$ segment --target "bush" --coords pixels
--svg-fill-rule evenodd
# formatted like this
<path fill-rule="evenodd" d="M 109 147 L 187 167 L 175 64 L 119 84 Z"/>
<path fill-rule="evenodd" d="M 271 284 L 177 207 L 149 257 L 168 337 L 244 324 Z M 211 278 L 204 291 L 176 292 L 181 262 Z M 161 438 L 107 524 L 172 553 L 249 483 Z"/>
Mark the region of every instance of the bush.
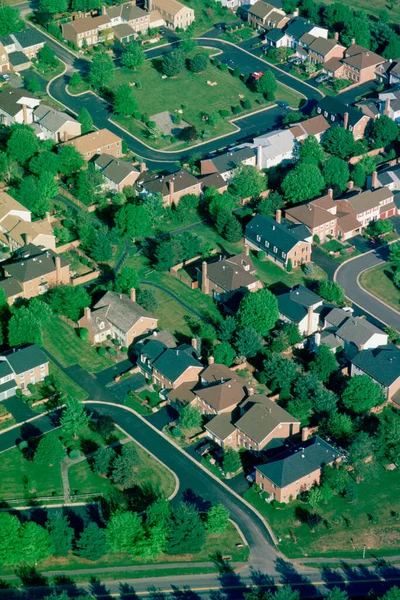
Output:
<path fill-rule="evenodd" d="M 222 63 L 221 62 L 218 66 L 218 68 L 222 71 L 226 71 L 228 68 L 226 64 Z"/>
<path fill-rule="evenodd" d="M 89 340 L 89 333 L 88 329 L 83 327 L 79 329 L 79 335 L 80 339 L 86 342 L 90 341 Z"/>
<path fill-rule="evenodd" d="M 69 453 L 69 457 L 71 460 L 75 460 L 79 458 L 80 458 L 81 454 L 80 450 L 76 449 L 71 449 Z"/>
<path fill-rule="evenodd" d="M 123 345 L 120 349 L 122 353 L 128 353 L 128 348 L 124 346 Z"/>
<path fill-rule="evenodd" d="M 133 114 L 133 118 L 137 120 L 141 120 L 142 116 L 140 112 L 136 111 Z"/>
<path fill-rule="evenodd" d="M 147 126 L 151 129 L 155 129 L 156 127 L 157 126 L 155 121 L 148 120 L 150 121 L 147 122 Z"/>
<path fill-rule="evenodd" d="M 18 444 L 18 448 L 21 452 L 27 449 L 28 447 L 28 443 L 25 439 Z"/>
<path fill-rule="evenodd" d="M 313 237 L 313 242 L 317 244 L 320 244 L 320 239 L 318 235 L 316 233 Z"/>
<path fill-rule="evenodd" d="M 182 433 L 180 428 L 178 427 L 173 427 L 171 431 L 171 433 L 173 436 L 174 437 L 181 437 Z"/>
<path fill-rule="evenodd" d="M 106 349 L 103 347 L 98 347 L 97 351 L 100 357 L 101 356 L 105 356 L 106 354 Z"/>
<path fill-rule="evenodd" d="M 236 66 L 233 71 L 232 74 L 235 77 L 239 78 L 241 74 L 240 68 Z"/>
<path fill-rule="evenodd" d="M 138 89 L 141 89 L 142 87 L 142 83 L 140 82 L 136 82 L 136 86 L 134 86 Z"/>
<path fill-rule="evenodd" d="M 281 509 L 286 507 L 286 504 L 278 501 L 277 500 L 273 500 L 271 503 L 272 506 L 276 509 Z"/>
<path fill-rule="evenodd" d="M 119 346 L 120 344 L 118 339 L 114 338 L 111 341 L 114 346 Z"/>
<path fill-rule="evenodd" d="M 266 256 L 266 252 L 262 250 L 261 250 L 257 252 L 257 256 L 259 260 L 265 260 Z"/>
<path fill-rule="evenodd" d="M 239 114 L 241 112 L 242 108 L 240 105 L 237 105 L 232 107 L 232 113 L 235 114 Z"/>
<path fill-rule="evenodd" d="M 15 394 L 17 395 L 15 396 L 21 397 L 23 393 L 21 389 L 17 388 Z"/>
<path fill-rule="evenodd" d="M 35 391 L 35 385 L 31 383 L 30 382 L 27 386 L 28 390 L 32 393 L 36 392 Z"/>
<path fill-rule="evenodd" d="M 251 104 L 250 100 L 246 99 L 242 101 L 242 104 L 243 108 L 247 110 L 251 108 Z"/>
<path fill-rule="evenodd" d="M 229 117 L 230 115 L 230 111 L 226 109 L 221 109 L 219 112 L 222 118 L 223 117 Z"/>
<path fill-rule="evenodd" d="M 107 350 L 108 353 L 112 356 L 116 356 L 117 354 L 117 353 L 116 349 L 112 347 L 108 347 Z"/>

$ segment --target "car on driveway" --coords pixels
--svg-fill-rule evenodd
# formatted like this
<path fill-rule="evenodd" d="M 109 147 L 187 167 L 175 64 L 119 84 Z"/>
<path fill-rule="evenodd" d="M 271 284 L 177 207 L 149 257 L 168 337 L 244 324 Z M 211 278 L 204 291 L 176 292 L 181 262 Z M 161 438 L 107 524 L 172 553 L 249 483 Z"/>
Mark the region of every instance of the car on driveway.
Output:
<path fill-rule="evenodd" d="M 302 62 L 300 58 L 296 56 L 293 56 L 289 58 L 287 62 L 291 64 L 298 65 Z"/>
<path fill-rule="evenodd" d="M 280 107 L 286 109 L 287 111 L 290 107 L 289 103 L 288 103 L 284 101 L 277 101 L 276 104 Z"/>
<path fill-rule="evenodd" d="M 328 81 L 330 78 L 330 76 L 326 74 L 321 74 L 315 78 L 315 81 L 317 84 Z"/>
<path fill-rule="evenodd" d="M 201 456 L 203 456 L 207 454 L 212 448 L 213 447 L 213 443 L 209 440 L 202 440 L 195 448 L 195 452 Z"/>

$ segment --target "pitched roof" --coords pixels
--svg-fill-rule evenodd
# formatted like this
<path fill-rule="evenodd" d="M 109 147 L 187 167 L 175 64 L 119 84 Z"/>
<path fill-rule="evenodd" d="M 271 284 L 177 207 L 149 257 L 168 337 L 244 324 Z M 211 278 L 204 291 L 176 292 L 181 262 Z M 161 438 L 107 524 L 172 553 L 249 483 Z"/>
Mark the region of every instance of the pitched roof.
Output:
<path fill-rule="evenodd" d="M 227 413 L 222 413 L 215 416 L 205 425 L 205 429 L 215 436 L 220 440 L 224 440 L 234 433 L 236 428 L 235 427 L 231 420 L 231 414 Z"/>
<path fill-rule="evenodd" d="M 246 385 L 244 380 L 233 371 L 223 365 L 215 363 L 206 368 L 201 374 L 201 378 L 200 383 L 193 388 L 194 393 L 217 411 L 225 410 L 240 403 L 246 396 Z"/>
<path fill-rule="evenodd" d="M 132 301 L 129 297 L 124 294 L 118 294 L 115 292 L 107 291 L 103 297 L 94 305 L 91 317 L 92 320 L 98 317 L 106 319 L 124 333 L 126 333 L 139 321 L 144 318 L 156 320 L 156 318 L 138 304 Z"/>
<path fill-rule="evenodd" d="M 236 427 L 256 442 L 260 443 L 278 427 L 281 423 L 299 423 L 299 420 L 291 415 L 277 404 L 264 395 L 258 394 L 249 397 L 243 404 L 241 408 L 246 411 L 242 417 L 235 423 Z"/>
<path fill-rule="evenodd" d="M 209 159 L 215 166 L 219 173 L 223 173 L 231 170 L 236 168 L 242 164 L 244 160 L 247 160 L 255 157 L 255 153 L 253 149 L 248 147 L 233 150 L 220 155 Z"/>
<path fill-rule="evenodd" d="M 193 10 L 189 7 L 187 7 L 179 1 L 175 0 L 151 0 L 151 7 L 154 8 L 160 9 L 173 16 L 179 13 L 183 8 L 187 8 Z"/>
<path fill-rule="evenodd" d="M 102 25 L 111 24 L 111 21 L 108 15 L 101 15 L 94 17 L 85 17 L 74 20 L 67 23 L 63 24 L 62 28 L 66 27 L 71 28 L 76 34 L 83 33 L 90 30 L 95 29 Z"/>
<path fill-rule="evenodd" d="M 42 34 L 35 28 L 29 28 L 12 34 L 12 37 L 16 39 L 22 48 L 27 48 L 44 43 L 45 43 L 46 39 L 43 34 Z"/>
<path fill-rule="evenodd" d="M 195 176 L 182 169 L 174 173 L 166 176 L 153 175 L 151 178 L 141 180 L 141 185 L 153 194 L 160 193 L 164 196 L 166 196 L 170 194 L 169 184 L 173 182 L 175 192 L 182 191 L 195 186 L 199 184 L 199 180 Z"/>
<path fill-rule="evenodd" d="M 35 344 L 31 344 L 23 347 L 16 348 L 4 354 L 11 367 L 16 374 L 20 374 L 44 364 L 48 363 L 48 358 L 40 348 Z"/>
<path fill-rule="evenodd" d="M 0 232 L 0 236 L 8 246 L 10 239 L 14 240 L 19 246 L 24 246 L 27 239 L 26 235 L 31 237 L 31 242 L 34 243 L 38 236 L 44 235 L 53 236 L 53 231 L 50 223 L 45 219 L 41 221 L 33 221 L 35 222 L 26 221 L 17 216 L 10 215 L 1 221 L 1 228 L 5 230 Z"/>
<path fill-rule="evenodd" d="M 310 50 L 315 52 L 323 56 L 327 55 L 334 47 L 338 46 L 344 50 L 346 49 L 333 39 L 326 39 L 322 37 L 317 37 L 311 43 L 309 47 Z"/>
<path fill-rule="evenodd" d="M 20 101 L 24 98 L 32 99 L 36 99 L 36 97 L 28 92 L 24 90 L 18 89 L 7 89 L 0 92 L 0 109 L 2 109 L 11 116 L 15 116 L 18 112 L 22 110 L 22 104 Z"/>
<path fill-rule="evenodd" d="M 207 265 L 207 270 L 208 278 L 212 280 L 214 283 L 228 292 L 231 292 L 244 287 L 246 287 L 258 281 L 249 271 L 254 271 L 254 267 L 250 257 L 243 253 L 234 257 L 213 262 Z M 249 268 L 249 270 L 245 270 L 245 266 Z"/>
<path fill-rule="evenodd" d="M 386 387 L 391 385 L 400 378 L 400 349 L 393 345 L 386 345 L 374 349 L 362 350 L 352 359 L 352 363 L 382 385 Z"/>
<path fill-rule="evenodd" d="M 310 20 L 300 17 L 294 17 L 288 24 L 286 28 L 286 33 L 292 37 L 299 40 L 304 34 L 308 33 L 312 30 L 315 25 Z"/>
<path fill-rule="evenodd" d="M 11 196 L 7 193 L 3 191 L 0 191 L 0 222 L 7 216 L 8 216 L 10 212 L 15 211 L 26 213 L 30 216 L 30 211 L 21 204 Z"/>
<path fill-rule="evenodd" d="M 291 126 L 291 131 L 295 137 L 300 137 L 305 134 L 314 136 L 322 134 L 330 128 L 328 121 L 322 115 L 318 115 L 312 118 L 302 121 Z M 300 130 L 295 133 L 294 128 L 300 128 Z"/>
<path fill-rule="evenodd" d="M 3 289 L 5 294 L 7 298 L 11 298 L 19 295 L 23 293 L 23 289 L 21 284 L 13 277 L 10 277 L 0 280 L 0 288 Z"/>
<path fill-rule="evenodd" d="M 328 114 L 332 114 L 340 117 L 343 121 L 344 114 L 348 112 L 349 118 L 349 125 L 353 126 L 357 124 L 364 116 L 362 112 L 356 108 L 345 104 L 335 96 L 325 96 L 319 103 L 317 109 L 319 108 L 322 113 L 326 111 Z"/>
<path fill-rule="evenodd" d="M 315 436 L 283 452 L 266 463 L 262 465 L 256 466 L 257 470 L 280 488 L 286 487 L 287 485 L 291 484 L 340 458 L 341 454 L 329 444 L 318 436 Z"/>
<path fill-rule="evenodd" d="M 42 104 L 35 108 L 34 113 L 34 118 L 36 122 L 37 122 L 50 132 L 56 133 L 65 123 L 70 122 L 77 123 L 76 119 L 64 112 L 59 111 Z"/>
<path fill-rule="evenodd" d="M 279 294 L 277 297 L 279 312 L 295 323 L 300 323 L 307 314 L 309 308 L 323 301 L 322 298 L 310 290 L 309 290 L 300 284 L 291 289 L 290 291 L 283 294 Z"/>
<path fill-rule="evenodd" d="M 283 223 L 279 224 L 272 218 L 262 215 L 256 215 L 247 225 L 245 231 L 245 237 L 257 244 L 257 234 L 283 251 L 287 253 L 303 238 L 298 236 L 295 229 L 291 230 Z"/>
<path fill-rule="evenodd" d="M 104 177 L 117 184 L 121 183 L 133 172 L 139 173 L 138 171 L 132 164 L 127 161 L 123 161 L 116 159 L 110 155 L 102 154 L 95 159 L 95 164 L 102 169 L 102 173 Z"/>
<path fill-rule="evenodd" d="M 221 173 L 212 173 L 210 174 L 205 176 L 200 179 L 201 183 L 203 187 L 203 188 L 207 188 L 214 187 L 218 190 L 224 188 L 226 188 L 228 184 L 227 183 L 220 174 Z"/>
<path fill-rule="evenodd" d="M 325 316 L 325 318 L 327 322 L 330 326 L 336 327 L 340 327 L 343 323 L 349 317 L 349 313 L 339 308 L 334 307 Z"/>
<path fill-rule="evenodd" d="M 124 21 L 129 21 L 137 19 L 149 14 L 139 7 L 133 2 L 127 2 L 119 5 L 111 6 L 107 7 L 107 13 L 110 18 L 115 18 L 120 16 Z"/>
<path fill-rule="evenodd" d="M 325 69 L 334 73 L 344 66 L 343 65 L 342 60 L 336 57 L 332 57 L 325 61 L 323 65 L 324 69 Z"/>
<path fill-rule="evenodd" d="M 74 145 L 76 149 L 84 155 L 89 152 L 92 152 L 105 146 L 113 144 L 117 142 L 122 143 L 122 139 L 109 130 L 107 129 L 102 129 L 95 132 L 86 134 L 65 143 Z"/>
<path fill-rule="evenodd" d="M 336 215 L 328 211 L 328 207 L 335 210 L 336 214 L 336 206 L 331 197 L 328 195 L 325 197 L 299 205 L 293 206 L 285 210 L 285 214 L 288 215 L 304 224 L 311 229 L 318 227 L 335 219 Z M 322 200 L 326 198 L 325 202 Z"/>
<path fill-rule="evenodd" d="M 266 34 L 265 38 L 271 41 L 278 41 L 282 39 L 285 35 L 284 31 L 278 28 L 274 28 L 270 30 Z"/>
<path fill-rule="evenodd" d="M 173 382 L 177 380 L 189 367 L 194 367 L 202 369 L 203 367 L 197 358 L 197 355 L 192 346 L 185 344 L 183 344 L 175 348 L 167 348 L 161 353 L 159 357 L 154 360 L 153 367 L 169 380 Z"/>
<path fill-rule="evenodd" d="M 345 63 L 360 70 L 385 62 L 385 59 L 381 56 L 357 44 L 352 44 L 346 51 L 343 59 L 341 60 Z"/>
<path fill-rule="evenodd" d="M 354 343 L 356 346 L 360 346 L 368 342 L 374 334 L 385 334 L 382 330 L 371 323 L 366 319 L 359 317 L 355 317 L 349 316 L 339 327 L 336 333 L 336 335 L 345 341 Z"/>
<path fill-rule="evenodd" d="M 266 17 L 270 13 L 274 10 L 274 7 L 270 4 L 267 3 L 262 0 L 258 0 L 257 2 L 248 9 L 248 13 L 262 19 Z"/>
<path fill-rule="evenodd" d="M 9 54 L 9 60 L 13 67 L 18 66 L 25 64 L 30 63 L 31 63 L 31 60 L 27 55 L 20 51 L 16 51 Z"/>
<path fill-rule="evenodd" d="M 22 255 L 12 262 L 3 263 L 5 271 L 19 282 L 23 283 L 55 272 L 56 268 L 55 264 L 56 258 L 60 258 L 61 268 L 68 266 L 69 262 L 57 254 L 52 250 L 45 250 L 32 244 L 28 244 L 23 249 Z"/>
<path fill-rule="evenodd" d="M 376 207 L 384 200 L 386 200 L 393 196 L 393 192 L 386 186 L 373 190 L 369 190 L 356 194 L 344 199 L 349 205 L 353 211 L 357 214 Z M 343 202 L 343 199 L 340 201 Z"/>
<path fill-rule="evenodd" d="M 113 29 L 118 38 L 122 39 L 123 38 L 133 36 L 135 35 L 135 30 L 127 23 L 122 23 L 118 25 L 113 25 Z"/>
<path fill-rule="evenodd" d="M 275 158 L 277 155 L 281 155 L 290 152 L 294 149 L 295 139 L 291 129 L 284 129 L 286 130 L 278 129 L 280 130 L 275 130 L 254 138 L 252 146 L 255 148 L 261 145 L 262 147 L 262 153 L 264 158 Z"/>

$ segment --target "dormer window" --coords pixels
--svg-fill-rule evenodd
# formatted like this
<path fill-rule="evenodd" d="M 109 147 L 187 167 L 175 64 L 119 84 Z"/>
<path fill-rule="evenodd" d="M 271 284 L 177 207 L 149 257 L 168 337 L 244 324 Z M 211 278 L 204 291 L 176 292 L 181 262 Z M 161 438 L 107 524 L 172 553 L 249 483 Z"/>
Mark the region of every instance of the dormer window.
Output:
<path fill-rule="evenodd" d="M 105 324 L 102 320 L 99 324 L 100 331 L 101 329 L 102 331 L 105 327 Z"/>

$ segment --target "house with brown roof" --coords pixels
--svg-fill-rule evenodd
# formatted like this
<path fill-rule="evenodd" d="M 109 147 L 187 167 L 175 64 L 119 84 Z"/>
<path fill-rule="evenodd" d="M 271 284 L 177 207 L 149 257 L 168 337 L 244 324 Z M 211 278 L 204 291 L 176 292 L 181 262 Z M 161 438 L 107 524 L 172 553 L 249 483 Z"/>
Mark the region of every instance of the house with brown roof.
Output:
<path fill-rule="evenodd" d="M 5 279 L 0 281 L 0 287 L 3 288 L 9 304 L 12 305 L 17 298 L 29 299 L 45 293 L 52 287 L 57 285 L 70 283 L 70 265 L 65 259 L 58 255 L 52 250 L 46 250 L 28 243 L 20 252 L 19 256 L 3 264 Z"/>
<path fill-rule="evenodd" d="M 265 28 L 263 29 L 276 28 L 281 29 L 289 20 L 284 11 L 262 0 L 259 0 L 249 7 L 247 14 L 248 21 L 251 26 L 255 28 Z"/>
<path fill-rule="evenodd" d="M 366 227 L 370 222 L 390 217 L 396 215 L 396 206 L 394 202 L 394 194 L 387 186 L 375 189 L 369 190 L 362 192 L 355 191 L 355 193 L 349 192 L 347 196 L 336 201 L 339 215 L 350 214 L 358 221 L 360 228 Z M 341 228 L 340 219 L 338 220 L 338 231 L 344 233 Z M 343 234 L 344 239 L 351 236 L 345 237 Z"/>
<path fill-rule="evenodd" d="M 100 42 L 113 39 L 114 35 L 111 26 L 111 18 L 106 14 L 103 15 L 83 17 L 61 24 L 62 35 L 65 40 L 73 43 L 79 48 L 86 46 L 93 46 Z"/>
<path fill-rule="evenodd" d="M 178 28 L 185 29 L 191 25 L 195 19 L 195 14 L 193 9 L 183 4 L 177 0 L 148 0 L 147 3 L 148 12 L 157 11 L 164 20 L 167 27 L 174 30 Z"/>
<path fill-rule="evenodd" d="M 304 224 L 310 231 L 313 237 L 317 235 L 322 244 L 329 239 L 328 236 L 337 237 L 337 205 L 333 198 L 333 191 L 331 188 L 326 195 L 308 202 L 290 207 L 285 210 L 285 217 L 288 221 L 299 224 Z"/>
<path fill-rule="evenodd" d="M 357 44 L 352 40 L 351 46 L 346 49 L 342 59 L 336 56 L 328 58 L 324 63 L 323 68 L 326 73 L 335 78 L 342 79 L 346 79 L 350 81 L 354 84 L 359 84 L 376 79 L 376 71 L 377 67 L 385 62 L 385 58 Z"/>
<path fill-rule="evenodd" d="M 85 160 L 88 161 L 96 155 L 107 154 L 119 158 L 123 155 L 122 148 L 122 139 L 107 129 L 103 129 L 69 140 L 67 143 L 74 146 L 82 155 Z"/>
<path fill-rule="evenodd" d="M 338 38 L 315 37 L 306 32 L 300 39 L 300 47 L 305 55 L 308 60 L 316 64 L 320 64 L 325 62 L 332 58 L 337 58 L 339 59 L 343 57 L 345 51 L 345 47 L 338 43 Z"/>
<path fill-rule="evenodd" d="M 118 340 L 122 346 L 129 347 L 135 339 L 147 333 L 156 329 L 158 324 L 158 319 L 143 308 L 136 302 L 136 290 L 132 288 L 129 296 L 108 291 L 104 295 L 94 306 L 93 309 L 87 308 L 84 309 L 84 316 L 78 321 L 79 327 L 88 329 L 90 342 L 94 344 L 104 342 L 110 334 L 113 339 Z"/>
<path fill-rule="evenodd" d="M 320 114 L 295 124 L 291 125 L 290 129 L 292 133 L 298 142 L 304 141 L 308 136 L 313 135 L 319 143 L 323 135 L 330 127 L 330 125 L 323 115 Z"/>
<path fill-rule="evenodd" d="M 174 173 L 167 175 L 163 175 L 143 173 L 141 177 L 137 180 L 137 187 L 141 196 L 161 194 L 164 206 L 166 207 L 178 204 L 181 197 L 187 194 L 193 194 L 200 197 L 202 185 L 200 180 L 186 170 L 182 169 Z"/>

